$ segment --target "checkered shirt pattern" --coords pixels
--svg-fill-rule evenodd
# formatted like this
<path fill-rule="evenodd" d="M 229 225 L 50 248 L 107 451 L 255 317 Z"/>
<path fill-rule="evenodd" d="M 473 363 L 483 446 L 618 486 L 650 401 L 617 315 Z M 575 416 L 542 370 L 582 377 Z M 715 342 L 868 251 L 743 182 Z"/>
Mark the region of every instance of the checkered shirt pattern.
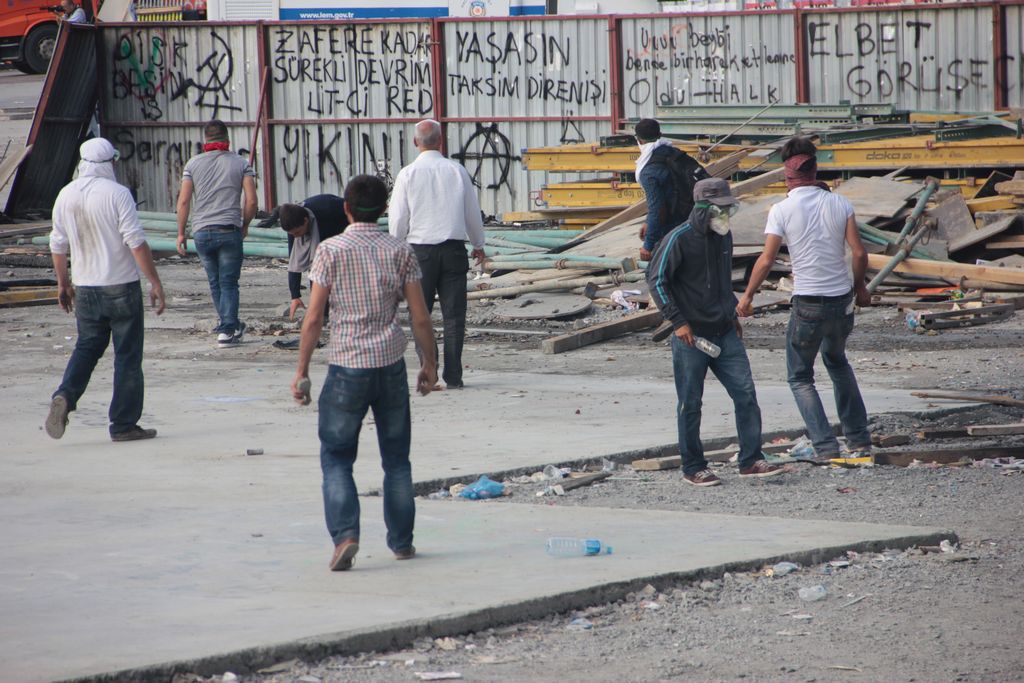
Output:
<path fill-rule="evenodd" d="M 310 281 L 329 289 L 330 327 L 329 364 L 352 368 L 384 368 L 402 359 L 408 340 L 397 321 L 397 310 L 406 282 L 421 280 L 421 272 L 415 255 L 406 243 L 379 230 L 377 224 L 353 223 L 342 234 L 322 242 L 317 248 L 310 272 Z"/>

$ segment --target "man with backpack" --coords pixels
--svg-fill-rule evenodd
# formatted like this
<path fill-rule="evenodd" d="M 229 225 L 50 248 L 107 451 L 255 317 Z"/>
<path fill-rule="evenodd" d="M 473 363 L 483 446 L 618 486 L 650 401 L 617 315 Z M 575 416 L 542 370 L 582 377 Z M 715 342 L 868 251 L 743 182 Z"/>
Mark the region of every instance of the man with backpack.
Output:
<path fill-rule="evenodd" d="M 639 235 L 643 241 L 640 253 L 640 260 L 650 261 L 655 248 L 662 238 L 675 227 L 685 222 L 693 208 L 693 187 L 699 181 L 710 177 L 701 165 L 690 156 L 673 146 L 672 141 L 661 137 L 660 123 L 653 119 L 642 119 L 635 125 L 635 135 L 640 148 L 640 155 L 636 162 L 635 176 L 643 188 L 648 206 L 647 220 Z"/>

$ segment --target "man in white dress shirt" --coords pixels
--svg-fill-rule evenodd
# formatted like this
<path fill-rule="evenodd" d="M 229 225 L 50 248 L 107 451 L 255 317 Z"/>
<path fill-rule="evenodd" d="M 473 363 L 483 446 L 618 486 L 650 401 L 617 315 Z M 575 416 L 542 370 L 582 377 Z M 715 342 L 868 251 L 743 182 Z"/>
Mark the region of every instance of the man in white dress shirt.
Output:
<path fill-rule="evenodd" d="M 432 311 L 435 295 L 439 297 L 444 325 L 443 378 L 448 388 L 463 388 L 462 355 L 467 305 L 466 276 L 470 266 L 464 243 L 468 240 L 473 246 L 472 256 L 480 263 L 484 258 L 484 235 L 481 213 L 475 187 L 464 166 L 444 157 L 440 152 L 442 137 L 440 123 L 426 119 L 415 126 L 414 144 L 421 151 L 417 158 L 397 174 L 389 205 L 389 230 L 391 234 L 410 243 L 417 257 L 422 273 L 422 286 L 428 310 Z"/>

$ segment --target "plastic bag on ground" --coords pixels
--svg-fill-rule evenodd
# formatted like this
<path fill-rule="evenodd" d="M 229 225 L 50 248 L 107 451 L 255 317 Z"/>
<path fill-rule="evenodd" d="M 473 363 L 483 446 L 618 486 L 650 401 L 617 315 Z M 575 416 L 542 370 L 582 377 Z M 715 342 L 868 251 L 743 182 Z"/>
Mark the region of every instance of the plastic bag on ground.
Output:
<path fill-rule="evenodd" d="M 457 494 L 461 497 L 473 500 L 501 497 L 504 493 L 505 487 L 502 483 L 491 480 L 486 475 L 482 475 L 477 481 L 467 486 Z"/>

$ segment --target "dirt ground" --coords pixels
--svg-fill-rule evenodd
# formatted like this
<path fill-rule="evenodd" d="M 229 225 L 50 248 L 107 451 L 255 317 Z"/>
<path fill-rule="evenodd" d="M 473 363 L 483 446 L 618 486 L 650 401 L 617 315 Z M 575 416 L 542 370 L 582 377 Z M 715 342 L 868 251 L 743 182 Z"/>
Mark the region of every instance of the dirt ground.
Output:
<path fill-rule="evenodd" d="M 535 621 L 411 644 L 405 650 L 307 662 L 286 662 L 265 674 L 240 674 L 243 681 L 363 682 L 416 681 L 415 672 L 458 671 L 466 681 L 576 681 L 601 682 L 708 681 L 1024 681 L 1024 660 L 1018 635 L 1024 630 L 1024 592 L 1019 581 L 1024 565 L 1022 471 L 989 466 L 925 467 L 840 470 L 797 465 L 785 476 L 762 482 L 739 481 L 731 464 L 719 467 L 726 485 L 704 490 L 685 485 L 678 471 L 640 473 L 624 467 L 608 481 L 555 498 L 534 496 L 540 485 L 516 487 L 512 500 L 537 504 L 640 508 L 934 526 L 956 531 L 962 543 L 951 552 L 895 551 L 836 558 L 844 562 L 805 567 L 785 576 L 765 577 L 762 568 L 680 584 L 655 585 L 628 600 Z M 1024 318 L 933 336 L 912 334 L 895 308 L 875 308 L 861 313 L 848 353 L 862 382 L 905 389 L 975 389 L 1024 397 Z M 575 323 L 500 323 L 481 304 L 473 304 L 469 327 L 492 329 L 470 333 L 466 346 L 467 384 L 474 370 L 513 370 L 529 363 L 532 371 L 608 376 L 671 377 L 671 362 L 666 348 L 642 332 L 602 344 L 596 364 L 595 353 L 546 356 L 537 352 L 543 332 L 562 332 Z M 147 353 L 183 358 L 196 353 L 194 344 L 180 345 L 181 333 L 206 337 L 213 325 L 204 278 L 195 259 L 159 261 L 176 322 L 147 334 Z M 277 316 L 286 295 L 283 263 L 250 260 L 243 273 L 243 312 L 255 337 L 293 339 L 297 325 Z M 756 381 L 784 379 L 783 341 L 788 313 L 773 311 L 746 323 L 746 339 Z M 872 415 L 874 432 L 911 434 L 922 426 L 1020 422 L 1024 417 L 1020 408 L 980 407 L 934 419 L 901 415 Z M 799 589 L 819 585 L 827 590 L 824 600 L 809 603 L 798 596 Z M 6 277 L 44 277 L 42 270 L 0 267 Z M 1020 437 L 975 441 L 979 445 L 1020 445 Z M 29 334 L 27 323 L 5 326 L 14 337 Z M 451 500 L 450 504 L 500 505 L 504 502 Z M 563 560 L 568 571 L 574 562 L 601 562 L 600 557 Z M 262 353 L 288 353 L 262 347 L 250 357 L 257 364 Z M 176 681 L 219 680 L 179 675 Z M 590 319 L 615 313 L 584 313 Z"/>

